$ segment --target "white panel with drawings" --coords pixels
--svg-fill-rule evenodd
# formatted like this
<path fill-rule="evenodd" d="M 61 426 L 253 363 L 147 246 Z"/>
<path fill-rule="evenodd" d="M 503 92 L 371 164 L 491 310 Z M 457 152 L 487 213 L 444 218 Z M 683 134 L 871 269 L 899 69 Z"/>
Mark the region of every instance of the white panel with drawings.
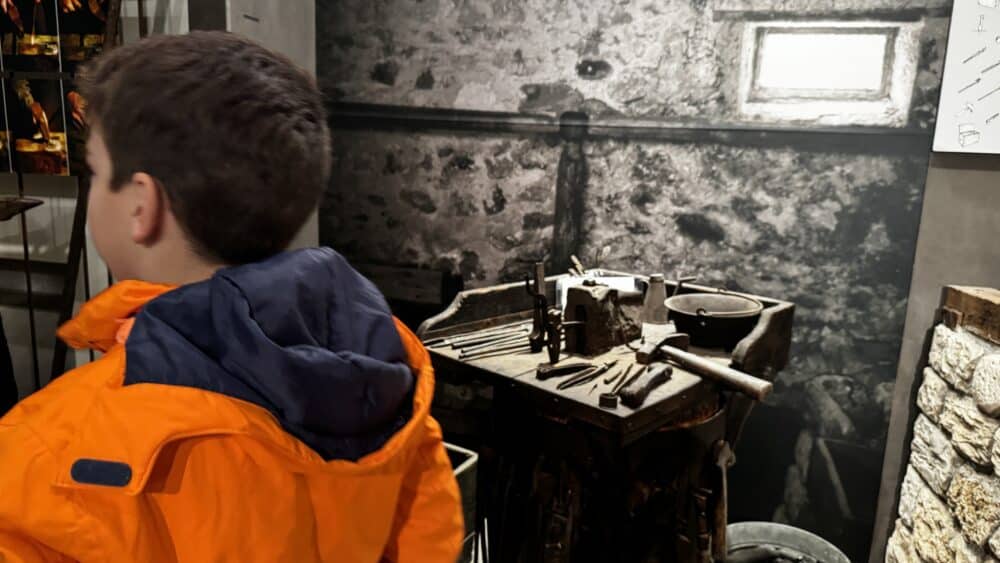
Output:
<path fill-rule="evenodd" d="M 934 137 L 933 150 L 940 152 L 952 152 L 1000 154 L 1000 0 L 954 0 L 941 94 Z"/>

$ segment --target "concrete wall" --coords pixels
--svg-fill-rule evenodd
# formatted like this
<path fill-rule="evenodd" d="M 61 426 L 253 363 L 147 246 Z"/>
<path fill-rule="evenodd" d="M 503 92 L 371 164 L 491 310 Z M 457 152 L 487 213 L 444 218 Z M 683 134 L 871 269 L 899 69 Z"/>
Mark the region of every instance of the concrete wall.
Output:
<path fill-rule="evenodd" d="M 918 242 L 897 376 L 888 444 L 885 455 L 876 532 L 873 539 L 872 562 L 876 561 L 889 533 L 909 450 L 909 434 L 917 411 L 914 399 L 919 384 L 923 379 L 921 367 L 925 365 L 931 340 L 930 335 L 943 287 L 947 285 L 996 286 L 1000 280 L 1000 224 L 997 217 L 997 199 L 1000 188 L 1000 159 L 993 156 L 950 155 L 938 154 L 933 156 L 928 174 Z"/>
<path fill-rule="evenodd" d="M 552 259 L 554 250 L 569 245 L 588 264 L 650 273 L 695 274 L 705 283 L 790 299 L 798 304 L 792 363 L 778 379 L 773 398 L 753 415 L 733 478 L 735 491 L 756 487 L 756 495 L 734 495 L 733 513 L 736 518 L 777 519 L 812 529 L 840 543 L 856 560 L 866 556 L 879 479 L 878 468 L 862 462 L 881 458 L 905 313 L 947 25 L 941 2 L 793 0 L 673 0 L 657 3 L 487 0 L 403 2 L 321 1 L 317 2 L 317 75 L 332 100 L 408 107 L 502 111 L 556 116 L 565 111 L 585 112 L 594 121 L 615 119 L 648 127 L 721 127 L 727 133 L 673 141 L 594 137 L 574 144 L 546 134 L 494 134 L 423 129 L 415 132 L 375 131 L 359 127 L 335 132 L 335 174 L 320 214 L 320 238 L 355 260 L 447 269 L 463 275 L 472 287 L 520 278 L 534 260 Z M 915 79 L 904 130 L 856 131 L 852 138 L 809 131 L 810 122 L 796 124 L 804 133 L 773 133 L 774 122 L 741 118 L 738 95 L 743 17 L 910 18 L 919 26 Z M 581 205 L 579 236 L 568 244 L 557 235 L 565 190 Z M 824 505 L 834 472 L 852 470 L 847 487 L 848 511 Z M 582 69 L 586 60 L 603 69 L 596 77 Z M 716 17 L 725 10 L 753 10 L 744 16 Z"/>

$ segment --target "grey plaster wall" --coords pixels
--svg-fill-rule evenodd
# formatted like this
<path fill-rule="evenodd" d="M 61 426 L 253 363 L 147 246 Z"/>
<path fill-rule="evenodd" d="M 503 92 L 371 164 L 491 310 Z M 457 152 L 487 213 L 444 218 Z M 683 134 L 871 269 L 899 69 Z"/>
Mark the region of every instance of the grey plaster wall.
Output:
<path fill-rule="evenodd" d="M 875 506 L 879 470 L 857 460 L 882 458 L 927 167 L 929 136 L 902 144 L 901 137 L 871 132 L 855 148 L 815 134 L 805 146 L 778 134 L 764 143 L 731 139 L 725 142 L 583 141 L 574 195 L 583 201 L 582 225 L 576 250 L 586 263 L 638 271 L 696 275 L 705 283 L 790 299 L 798 304 L 792 363 L 779 378 L 773 398 L 752 417 L 733 483 L 758 483 L 760 494 L 736 496 L 732 512 L 738 517 L 781 520 L 809 528 L 841 544 L 856 561 L 865 557 Z M 772 125 L 741 121 L 736 100 L 742 16 L 839 17 L 918 15 L 922 27 L 907 131 L 929 131 L 933 124 L 947 24 L 944 1 L 856 0 L 527 0 L 317 1 L 317 65 L 320 81 L 331 100 L 402 106 L 549 114 L 580 110 L 593 118 L 668 120 L 673 124 L 741 124 L 752 128 Z M 566 143 L 543 135 L 492 135 L 441 131 L 405 132 L 337 130 L 335 175 L 320 214 L 320 238 L 354 259 L 452 269 L 474 286 L 518 279 L 532 261 L 551 257 L 560 167 L 567 160 Z M 858 468 L 847 476 L 851 507 L 846 513 L 825 504 L 837 469 Z M 752 10 L 754 14 L 719 17 L 726 11 Z M 818 472 L 812 459 L 832 465 Z"/>

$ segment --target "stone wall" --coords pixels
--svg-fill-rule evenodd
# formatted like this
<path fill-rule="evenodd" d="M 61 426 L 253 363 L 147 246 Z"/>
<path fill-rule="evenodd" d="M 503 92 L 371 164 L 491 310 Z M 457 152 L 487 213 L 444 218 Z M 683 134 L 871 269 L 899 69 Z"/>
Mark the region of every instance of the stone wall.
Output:
<path fill-rule="evenodd" d="M 916 399 L 919 412 L 913 426 L 910 458 L 901 487 L 895 529 L 888 543 L 886 560 L 891 563 L 996 562 L 1000 552 L 1000 343 L 986 339 L 957 322 L 951 327 L 941 323 L 934 330 L 929 359 Z M 994 292 L 993 303 L 1000 303 L 1000 292 Z"/>

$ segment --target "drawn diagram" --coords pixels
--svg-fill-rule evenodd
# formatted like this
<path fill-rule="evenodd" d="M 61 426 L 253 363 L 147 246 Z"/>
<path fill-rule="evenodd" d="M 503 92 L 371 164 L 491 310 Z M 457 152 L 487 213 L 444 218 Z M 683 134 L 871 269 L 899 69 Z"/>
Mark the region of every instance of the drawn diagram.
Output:
<path fill-rule="evenodd" d="M 933 147 L 935 151 L 1000 154 L 1000 65 L 1000 0 L 954 0 L 938 116 Z"/>
<path fill-rule="evenodd" d="M 981 139 L 981 132 L 977 130 L 973 123 L 959 124 L 959 144 L 963 147 L 965 147 L 978 144 Z"/>

